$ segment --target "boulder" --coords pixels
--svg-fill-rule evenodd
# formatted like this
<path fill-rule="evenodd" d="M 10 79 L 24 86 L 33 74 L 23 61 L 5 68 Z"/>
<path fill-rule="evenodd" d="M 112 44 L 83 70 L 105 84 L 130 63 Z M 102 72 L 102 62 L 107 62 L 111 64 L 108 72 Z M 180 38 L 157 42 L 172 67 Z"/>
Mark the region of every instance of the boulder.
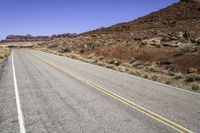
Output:
<path fill-rule="evenodd" d="M 117 66 L 118 66 L 122 63 L 120 61 L 116 59 L 112 59 L 112 61 L 111 59 L 109 63 L 114 65 Z"/>
<path fill-rule="evenodd" d="M 181 56 L 185 54 L 186 53 L 188 53 L 194 51 L 194 48 L 190 45 L 186 45 L 182 47 L 180 47 L 177 49 L 175 54 L 173 55 L 176 56 Z"/>
<path fill-rule="evenodd" d="M 170 71 L 169 70 L 168 75 L 173 76 L 175 76 L 176 73 Z"/>
<path fill-rule="evenodd" d="M 167 36 L 163 36 L 162 38 L 162 42 L 168 42 L 172 40 Z"/>
<path fill-rule="evenodd" d="M 136 60 L 133 56 L 133 59 L 132 57 L 129 63 L 131 64 L 135 62 Z"/>
<path fill-rule="evenodd" d="M 83 53 L 89 50 L 86 48 L 80 48 L 79 53 Z"/>
<path fill-rule="evenodd" d="M 187 40 L 193 42 L 191 43 L 195 43 L 198 35 L 198 32 L 192 31 L 186 31 L 183 35 L 183 37 Z"/>
<path fill-rule="evenodd" d="M 161 44 L 162 37 L 153 37 L 155 38 L 146 39 L 142 41 L 142 44 L 145 45 L 160 46 Z"/>
<path fill-rule="evenodd" d="M 151 72 L 159 73 L 163 70 L 161 68 L 153 65 L 149 68 Z"/>
<path fill-rule="evenodd" d="M 137 65 L 136 67 L 137 69 L 141 69 L 145 67 L 145 65 L 141 64 L 142 65 Z"/>
<path fill-rule="evenodd" d="M 168 59 L 160 59 L 160 60 L 159 64 L 162 65 L 167 65 L 172 64 L 172 61 Z"/>
<path fill-rule="evenodd" d="M 163 46 L 170 47 L 180 47 L 181 46 L 181 42 L 175 41 L 170 41 L 172 42 L 163 43 Z"/>
<path fill-rule="evenodd" d="M 197 68 L 191 67 L 192 68 L 188 68 L 187 72 L 188 74 L 197 72 L 198 71 Z"/>
<path fill-rule="evenodd" d="M 62 52 L 71 52 L 71 48 L 67 46 L 66 46 L 62 48 Z"/>
<path fill-rule="evenodd" d="M 175 79 L 182 79 L 183 77 L 184 76 L 180 73 L 175 73 L 174 78 Z"/>
<path fill-rule="evenodd" d="M 144 64 L 140 61 L 136 61 L 131 64 L 133 67 L 136 67 L 142 65 Z"/>
<path fill-rule="evenodd" d="M 199 37 L 196 41 L 197 45 L 200 46 L 200 39 Z"/>
<path fill-rule="evenodd" d="M 185 81 L 188 82 L 194 82 L 195 80 L 195 75 L 186 75 L 186 77 Z"/>
<path fill-rule="evenodd" d="M 168 33 L 168 37 L 171 41 L 176 40 L 176 41 L 179 40 L 180 36 L 180 33 L 174 32 L 170 32 L 172 33 Z"/>

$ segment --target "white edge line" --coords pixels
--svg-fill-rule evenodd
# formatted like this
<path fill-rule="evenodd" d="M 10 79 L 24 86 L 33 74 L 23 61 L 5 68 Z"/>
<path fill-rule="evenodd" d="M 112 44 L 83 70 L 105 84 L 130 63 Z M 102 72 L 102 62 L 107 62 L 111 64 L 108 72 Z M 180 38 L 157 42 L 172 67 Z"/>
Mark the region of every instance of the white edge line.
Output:
<path fill-rule="evenodd" d="M 14 85 L 16 98 L 16 102 L 18 115 L 18 119 L 20 128 L 20 133 L 26 133 L 24 123 L 22 112 L 20 101 L 19 96 L 18 87 L 16 77 L 15 68 L 14 63 L 13 52 L 12 54 L 12 65 L 13 73 Z"/>
<path fill-rule="evenodd" d="M 161 83 L 157 81 L 154 81 L 140 77 L 138 77 L 148 81 L 152 82 L 156 84 L 165 86 L 169 88 L 173 88 L 178 90 L 181 91 L 190 93 L 196 95 L 200 96 L 200 94 L 199 93 L 188 90 L 187 90 L 183 88 L 179 88 L 171 85 L 166 85 L 168 84 Z"/>

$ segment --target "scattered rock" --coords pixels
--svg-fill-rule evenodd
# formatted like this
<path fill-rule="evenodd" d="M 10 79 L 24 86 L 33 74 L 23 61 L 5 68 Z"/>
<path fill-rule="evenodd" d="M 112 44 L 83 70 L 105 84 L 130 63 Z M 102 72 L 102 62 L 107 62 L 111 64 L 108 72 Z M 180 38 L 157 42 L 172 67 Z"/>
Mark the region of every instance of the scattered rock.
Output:
<path fill-rule="evenodd" d="M 101 56 L 97 59 L 99 60 L 103 60 L 104 58 L 105 57 Z"/>
<path fill-rule="evenodd" d="M 71 52 L 71 48 L 67 46 L 66 46 L 62 48 L 61 51 L 62 52 Z"/>
<path fill-rule="evenodd" d="M 200 47 L 200 39 L 199 37 L 196 41 L 197 45 L 199 45 Z"/>
<path fill-rule="evenodd" d="M 190 45 L 186 44 L 188 45 L 184 45 L 184 46 L 177 49 L 175 54 L 173 55 L 176 56 L 181 56 L 189 52 L 195 51 L 194 50 L 194 48 Z"/>
<path fill-rule="evenodd" d="M 186 31 L 183 35 L 183 36 L 185 39 L 194 43 L 195 42 L 198 35 L 198 33 L 194 31 Z"/>
<path fill-rule="evenodd" d="M 195 75 L 187 75 L 185 81 L 188 82 L 194 82 L 195 80 Z"/>
<path fill-rule="evenodd" d="M 175 41 L 170 41 L 172 42 L 163 43 L 163 46 L 172 47 L 180 47 L 181 46 L 181 42 Z"/>
<path fill-rule="evenodd" d="M 174 76 L 174 79 L 182 79 L 183 77 L 184 76 L 180 73 L 176 73 Z"/>
<path fill-rule="evenodd" d="M 155 67 L 154 69 L 153 67 L 153 71 L 157 73 L 163 72 L 161 71 L 163 70 L 159 67 Z"/>
<path fill-rule="evenodd" d="M 200 75 L 199 74 L 195 76 L 195 80 L 198 81 L 200 81 Z"/>
<path fill-rule="evenodd" d="M 138 67 L 136 66 L 142 65 L 142 62 L 140 61 L 136 61 L 132 63 L 133 68 L 134 67 Z"/>
<path fill-rule="evenodd" d="M 170 71 L 167 73 L 171 76 L 175 76 L 175 73 Z"/>
<path fill-rule="evenodd" d="M 160 46 L 161 44 L 161 42 L 162 38 L 160 37 L 154 37 L 156 38 L 147 39 L 143 40 L 142 43 L 144 45 L 149 45 L 156 46 Z"/>
<path fill-rule="evenodd" d="M 170 32 L 172 33 L 168 33 L 168 37 L 169 37 L 171 41 L 175 41 L 179 40 L 180 36 L 180 33 L 174 32 Z"/>
<path fill-rule="evenodd" d="M 194 82 L 195 81 L 199 82 L 200 80 L 200 75 L 198 74 L 188 74 L 190 75 L 186 75 L 186 80 L 184 81 L 190 82 Z"/>
<path fill-rule="evenodd" d="M 122 66 L 118 69 L 122 72 L 126 72 L 127 71 L 126 67 Z"/>
<path fill-rule="evenodd" d="M 116 66 L 118 66 L 122 63 L 120 61 L 116 59 L 112 59 L 109 63 L 115 65 Z"/>
<path fill-rule="evenodd" d="M 163 42 L 168 42 L 172 40 L 167 36 L 163 36 L 162 39 Z"/>
<path fill-rule="evenodd" d="M 101 46 L 97 44 L 94 45 L 93 44 L 91 49 L 93 50 Z"/>
<path fill-rule="evenodd" d="M 137 41 L 141 41 L 141 38 L 137 37 L 135 37 L 134 40 Z"/>
<path fill-rule="evenodd" d="M 88 55 L 87 58 L 90 59 L 94 58 L 96 56 L 94 55 L 96 54 L 92 53 Z"/>
<path fill-rule="evenodd" d="M 137 65 L 136 67 L 137 69 L 141 69 L 145 67 L 145 65 L 141 64 L 142 65 Z"/>
<path fill-rule="evenodd" d="M 151 72 L 155 72 L 158 73 L 162 71 L 162 69 L 161 68 L 154 65 L 153 65 L 149 67 L 149 69 Z"/>
<path fill-rule="evenodd" d="M 131 58 L 130 62 L 129 63 L 131 64 L 135 62 L 137 60 L 135 58 Z"/>
<path fill-rule="evenodd" d="M 187 72 L 188 74 L 197 72 L 199 70 L 197 68 L 191 67 L 192 68 L 188 68 Z"/>
<path fill-rule="evenodd" d="M 80 48 L 79 53 L 83 53 L 89 50 L 87 49 L 89 48 L 87 48 L 83 47 L 85 48 Z"/>
<path fill-rule="evenodd" d="M 159 64 L 162 65 L 167 65 L 172 64 L 172 61 L 168 59 L 160 59 L 160 60 Z"/>

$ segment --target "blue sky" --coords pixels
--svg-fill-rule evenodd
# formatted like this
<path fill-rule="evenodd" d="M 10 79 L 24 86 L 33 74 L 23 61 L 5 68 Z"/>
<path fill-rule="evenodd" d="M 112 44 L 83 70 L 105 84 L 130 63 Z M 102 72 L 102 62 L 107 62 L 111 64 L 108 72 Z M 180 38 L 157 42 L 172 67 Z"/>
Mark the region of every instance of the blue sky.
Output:
<path fill-rule="evenodd" d="M 110 26 L 117 23 L 130 21 L 137 18 L 148 14 L 154 11 L 156 11 L 173 3 L 178 2 L 178 0 L 97 0 L 60 0 L 0 0 L 0 39 L 2 39 L 6 36 L 10 34 L 19 34 L 26 35 L 24 34 L 41 35 L 47 35 L 63 33 L 79 33 L 95 29 L 97 28 Z"/>

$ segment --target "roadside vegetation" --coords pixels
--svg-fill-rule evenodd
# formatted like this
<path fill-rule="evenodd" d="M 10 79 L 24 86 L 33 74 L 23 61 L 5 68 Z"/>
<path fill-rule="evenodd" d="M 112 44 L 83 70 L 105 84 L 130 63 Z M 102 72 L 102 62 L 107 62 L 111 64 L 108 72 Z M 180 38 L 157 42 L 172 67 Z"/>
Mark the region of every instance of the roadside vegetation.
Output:
<path fill-rule="evenodd" d="M 0 46 L 0 59 L 3 59 L 9 56 L 11 52 L 10 48 L 6 47 L 4 47 Z"/>
<path fill-rule="evenodd" d="M 157 66 L 151 66 L 145 67 L 145 70 L 142 66 L 141 68 L 139 67 L 134 66 L 130 63 L 119 61 L 121 60 L 114 59 L 108 60 L 101 56 L 98 57 L 93 54 L 94 53 L 87 55 L 88 56 L 75 52 L 72 51 L 68 52 L 62 52 L 58 50 L 54 49 L 50 49 L 46 47 L 37 47 L 33 48 L 41 51 L 50 53 L 55 54 L 60 56 L 64 56 L 83 61 L 89 63 L 99 65 L 99 66 L 111 69 L 129 74 L 137 76 L 151 80 L 155 81 L 174 86 L 187 89 L 194 91 L 199 91 L 200 89 L 200 75 L 198 74 L 193 73 L 191 74 L 186 74 L 178 72 L 168 71 L 161 69 Z M 172 69 L 173 70 L 176 68 L 173 64 Z"/>

